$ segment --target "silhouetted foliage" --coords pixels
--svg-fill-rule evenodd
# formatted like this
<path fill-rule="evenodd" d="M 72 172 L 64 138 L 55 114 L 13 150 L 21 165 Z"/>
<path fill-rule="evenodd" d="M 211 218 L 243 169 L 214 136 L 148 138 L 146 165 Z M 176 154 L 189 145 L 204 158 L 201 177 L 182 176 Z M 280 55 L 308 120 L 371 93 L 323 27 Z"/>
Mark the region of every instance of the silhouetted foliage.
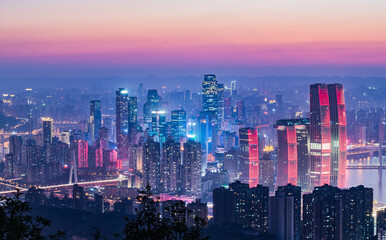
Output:
<path fill-rule="evenodd" d="M 43 217 L 38 216 L 34 217 L 29 215 L 31 208 L 28 202 L 23 202 L 20 198 L 22 194 L 19 191 L 13 195 L 15 196 L 10 198 L 4 196 L 0 196 L 0 240 L 16 240 L 20 239 L 27 240 L 37 240 L 46 239 L 42 233 L 44 228 L 51 226 L 51 221 Z M 66 234 L 62 231 L 58 231 L 57 233 L 49 236 L 49 239 L 63 239 Z"/>
<path fill-rule="evenodd" d="M 124 240 L 206 240 L 210 238 L 206 237 L 203 237 L 201 233 L 201 228 L 205 225 L 205 221 L 202 219 L 196 218 L 196 223 L 194 227 L 189 228 L 186 223 L 186 208 L 183 202 L 179 202 L 171 206 L 170 209 L 166 209 L 170 212 L 170 218 L 161 218 L 160 214 L 157 208 L 157 202 L 152 198 L 151 187 L 148 185 L 144 191 L 140 191 L 137 199 L 140 203 L 139 209 L 136 209 L 137 217 L 133 220 L 126 219 L 127 223 L 124 232 Z"/>

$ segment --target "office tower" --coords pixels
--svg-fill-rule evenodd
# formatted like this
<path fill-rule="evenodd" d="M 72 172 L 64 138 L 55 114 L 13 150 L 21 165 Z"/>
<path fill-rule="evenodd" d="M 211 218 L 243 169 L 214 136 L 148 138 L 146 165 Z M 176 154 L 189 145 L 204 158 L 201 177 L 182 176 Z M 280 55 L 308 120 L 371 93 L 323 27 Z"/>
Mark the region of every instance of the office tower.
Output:
<path fill-rule="evenodd" d="M 232 115 L 232 109 L 231 98 L 225 98 L 224 101 L 224 119 L 230 119 Z"/>
<path fill-rule="evenodd" d="M 192 138 L 198 140 L 200 140 L 200 122 L 199 118 L 194 116 L 190 116 L 187 120 L 187 136 L 188 138 Z"/>
<path fill-rule="evenodd" d="M 285 109 L 283 99 L 283 95 L 280 93 L 276 95 L 276 113 L 279 119 L 280 119 L 286 116 Z"/>
<path fill-rule="evenodd" d="M 275 236 L 277 240 L 295 240 L 294 223 L 295 223 L 294 216 L 294 196 L 285 196 L 283 192 L 275 194 L 277 195 L 270 197 L 269 202 L 269 233 Z"/>
<path fill-rule="evenodd" d="M 303 195 L 303 216 L 302 239 L 335 239 L 339 240 L 358 239 L 372 239 L 373 235 L 374 225 L 372 214 L 373 203 L 373 193 L 371 188 L 366 188 L 359 186 L 344 190 L 329 185 L 325 185 L 320 187 L 316 187 L 312 193 Z"/>
<path fill-rule="evenodd" d="M 199 116 L 199 140 L 202 146 L 203 151 L 206 155 L 215 153 L 217 144 L 217 122 L 215 114 L 212 112 L 201 112 Z M 206 168 L 206 161 L 203 167 Z M 207 159 L 206 157 L 205 160 Z"/>
<path fill-rule="evenodd" d="M 33 166 L 37 166 L 41 165 L 42 159 L 42 147 L 36 144 L 36 141 L 29 139 L 23 147 L 23 161 L 29 168 Z"/>
<path fill-rule="evenodd" d="M 160 144 L 159 142 L 155 142 L 152 138 L 149 138 L 143 145 L 143 184 L 144 188 L 148 183 L 151 187 L 153 192 L 158 192 L 160 189 Z"/>
<path fill-rule="evenodd" d="M 234 81 L 231 81 L 231 94 L 233 98 L 233 95 L 236 99 L 237 95 L 236 80 L 232 80 Z"/>
<path fill-rule="evenodd" d="M 345 180 L 346 148 L 347 131 L 346 128 L 346 116 L 344 98 L 344 93 L 342 85 L 338 84 L 315 84 L 310 86 L 310 133 L 311 139 L 311 185 L 312 187 L 330 183 L 334 186 L 343 186 Z"/>
<path fill-rule="evenodd" d="M 377 212 L 376 223 L 376 232 L 377 240 L 382 240 L 386 239 L 386 209 L 384 209 Z"/>
<path fill-rule="evenodd" d="M 42 118 L 43 141 L 43 145 L 45 146 L 49 144 L 51 144 L 52 140 L 53 124 L 53 120 L 50 118 Z"/>
<path fill-rule="evenodd" d="M 224 104 L 224 84 L 218 84 L 218 121 L 220 124 L 224 122 Z"/>
<path fill-rule="evenodd" d="M 237 103 L 237 120 L 243 122 L 245 121 L 245 115 L 246 117 L 245 108 L 244 101 L 240 100 Z"/>
<path fill-rule="evenodd" d="M 143 119 L 144 123 L 147 127 L 151 128 L 152 117 L 152 113 L 159 110 L 159 97 L 156 89 L 150 89 L 148 92 L 147 96 L 147 100 L 143 108 Z"/>
<path fill-rule="evenodd" d="M 77 210 L 86 210 L 86 200 L 84 188 L 79 186 L 80 185 L 77 184 L 73 185 L 73 195 L 72 193 L 73 201 L 73 208 Z"/>
<path fill-rule="evenodd" d="M 305 190 L 307 190 L 309 185 L 310 166 L 309 165 L 309 119 L 289 119 L 287 120 L 278 120 L 274 126 L 277 129 L 278 143 L 277 178 L 276 182 L 276 186 L 283 186 L 289 183 L 300 186 Z"/>
<path fill-rule="evenodd" d="M 209 75 L 204 75 L 204 80 L 202 84 L 203 104 L 203 111 L 206 112 L 214 112 L 217 119 L 218 103 L 218 85 L 215 74 L 207 74 Z"/>
<path fill-rule="evenodd" d="M 75 155 L 77 159 L 77 167 L 80 168 L 87 168 L 88 166 L 88 142 L 84 140 L 79 140 L 75 141 Z"/>
<path fill-rule="evenodd" d="M 201 193 L 201 144 L 190 139 L 183 145 L 183 158 L 182 167 L 183 171 L 182 176 L 183 189 L 187 195 L 199 196 Z"/>
<path fill-rule="evenodd" d="M 92 141 L 96 141 L 99 137 L 99 131 L 102 126 L 102 122 L 101 105 L 101 101 L 99 100 L 91 100 L 90 103 L 90 123 L 92 124 L 93 128 L 92 137 Z"/>
<path fill-rule="evenodd" d="M 160 142 L 161 143 L 165 142 L 167 128 L 166 123 L 166 112 L 161 110 L 157 111 L 153 111 L 151 117 L 152 115 L 151 128 L 151 132 L 150 132 L 156 142 Z"/>
<path fill-rule="evenodd" d="M 200 201 L 200 199 L 196 199 L 196 201 L 188 204 L 187 207 L 187 226 L 190 227 L 196 226 L 196 222 L 195 221 L 196 217 L 197 217 L 205 221 L 205 225 L 207 225 L 208 219 L 208 209 L 207 204 Z"/>
<path fill-rule="evenodd" d="M 226 224 L 233 223 L 235 222 L 235 199 L 236 197 L 234 193 L 229 189 L 225 189 L 224 187 L 220 187 L 213 190 L 213 212 L 214 224 L 218 226 L 222 226 Z"/>
<path fill-rule="evenodd" d="M 21 136 L 11 135 L 9 138 L 9 152 L 10 154 L 14 154 L 16 157 L 16 163 L 18 164 L 22 163 L 22 156 L 23 150 L 22 152 L 23 143 L 22 138 Z"/>
<path fill-rule="evenodd" d="M 259 172 L 258 143 L 258 139 L 257 130 L 253 128 L 241 128 L 239 131 L 239 144 L 240 148 L 239 163 L 240 181 L 244 183 L 248 183 L 250 187 L 255 187 L 258 183 L 259 178 L 258 174 Z"/>
<path fill-rule="evenodd" d="M 129 131 L 129 109 L 128 92 L 127 90 L 123 88 L 119 88 L 119 89 L 116 93 L 116 135 L 118 155 L 119 158 L 126 158 L 127 156 L 127 150 L 129 145 L 128 143 L 129 137 L 128 139 Z"/>
<path fill-rule="evenodd" d="M 180 137 L 188 136 L 187 135 L 187 126 L 186 111 L 182 109 L 180 110 L 176 110 L 171 112 L 171 118 L 172 130 L 172 134 L 174 138 L 175 141 L 179 141 Z"/>
<path fill-rule="evenodd" d="M 129 103 L 129 123 L 133 125 L 135 125 L 137 122 L 137 97 L 130 96 L 128 99 Z"/>
<path fill-rule="evenodd" d="M 223 168 L 229 175 L 229 181 L 231 182 L 235 181 L 238 177 L 238 167 L 239 157 L 238 152 L 236 149 L 232 149 L 226 152 L 225 151 L 224 157 Z"/>
<path fill-rule="evenodd" d="M 330 183 L 331 169 L 331 136 L 330 113 L 328 88 L 326 84 L 315 84 L 310 86 L 310 135 L 311 139 L 310 150 L 310 156 L 311 162 L 310 170 L 311 188 L 314 187 Z"/>
<path fill-rule="evenodd" d="M 275 194 L 275 196 L 270 198 L 270 233 L 274 234 L 275 232 L 279 233 L 276 235 L 277 239 L 286 239 L 301 240 L 301 188 L 291 184 L 287 184 L 289 185 L 279 187 Z"/>
<path fill-rule="evenodd" d="M 347 146 L 346 142 L 347 138 L 347 132 L 346 115 L 344 93 L 343 86 L 340 84 L 328 84 L 328 89 L 330 108 L 331 134 L 331 167 L 330 184 L 334 186 L 344 187 L 345 181 L 345 176 L 347 156 Z"/>
<path fill-rule="evenodd" d="M 109 130 L 107 128 L 103 127 L 102 126 L 99 130 L 99 139 L 98 137 L 99 142 L 98 145 L 103 149 L 108 149 L 109 147 Z"/>
<path fill-rule="evenodd" d="M 273 151 L 268 151 L 270 152 L 264 152 L 264 153 L 261 159 L 259 159 L 259 184 L 260 184 L 269 188 L 270 192 L 273 192 L 275 188 L 274 184 L 275 180 L 275 177 L 274 172 L 275 174 L 274 166 Z"/>
<path fill-rule="evenodd" d="M 173 138 L 169 138 L 163 146 L 163 151 L 161 163 L 161 183 L 163 187 L 161 191 L 168 193 L 173 193 L 177 192 L 178 184 L 180 180 L 180 168 L 181 162 L 180 143 L 173 140 Z"/>

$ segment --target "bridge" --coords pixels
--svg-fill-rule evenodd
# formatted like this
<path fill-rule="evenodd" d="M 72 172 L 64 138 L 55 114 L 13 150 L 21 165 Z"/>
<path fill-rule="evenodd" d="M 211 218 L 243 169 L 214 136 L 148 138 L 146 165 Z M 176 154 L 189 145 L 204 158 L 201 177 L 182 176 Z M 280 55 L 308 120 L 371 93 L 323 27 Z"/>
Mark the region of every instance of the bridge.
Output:
<path fill-rule="evenodd" d="M 346 166 L 346 169 L 378 169 L 376 170 L 380 169 L 380 166 L 379 165 L 349 165 L 351 166 Z M 386 166 L 382 166 L 382 169 L 386 169 Z"/>
<path fill-rule="evenodd" d="M 78 185 L 86 188 L 98 186 L 107 186 L 116 185 L 120 182 L 124 180 L 127 180 L 127 177 L 121 174 L 118 178 L 105 180 L 100 180 L 85 182 L 79 182 L 77 183 Z M 52 185 L 44 186 L 34 186 L 40 189 L 52 191 L 63 189 L 65 189 L 72 188 L 74 184 L 67 183 L 65 184 Z M 17 188 L 22 193 L 29 191 L 28 190 L 27 188 L 22 188 L 11 184 L 6 181 L 1 181 L 0 184 L 13 188 L 14 188 L 14 190 L 2 191 L 1 190 L 0 195 L 5 195 L 12 194 L 17 192 Z"/>

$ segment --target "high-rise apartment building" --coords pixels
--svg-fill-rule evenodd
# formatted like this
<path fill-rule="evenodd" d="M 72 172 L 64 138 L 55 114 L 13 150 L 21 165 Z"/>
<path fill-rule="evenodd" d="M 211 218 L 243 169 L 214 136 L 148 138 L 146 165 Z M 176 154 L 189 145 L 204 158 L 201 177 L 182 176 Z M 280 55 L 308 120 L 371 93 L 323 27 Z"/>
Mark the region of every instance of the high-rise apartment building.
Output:
<path fill-rule="evenodd" d="M 161 178 L 160 176 L 162 187 L 162 191 L 169 193 L 176 193 L 178 189 L 181 179 L 180 175 L 181 163 L 181 154 L 180 143 L 173 140 L 173 138 L 169 138 L 165 143 L 162 150 L 161 171 Z"/>
<path fill-rule="evenodd" d="M 184 194 L 198 196 L 201 194 L 201 144 L 190 139 L 185 143 L 183 145 L 183 151 L 182 174 L 182 179 Z"/>
<path fill-rule="evenodd" d="M 325 185 L 324 186 L 316 187 L 312 193 L 303 195 L 303 216 L 302 239 L 334 239 L 338 240 L 359 239 L 372 239 L 374 228 L 374 220 L 372 216 L 373 202 L 373 192 L 371 188 L 366 188 L 362 186 L 355 187 L 348 189 L 342 190 L 336 187 Z"/>
<path fill-rule="evenodd" d="M 156 192 L 160 191 L 161 188 L 160 183 L 160 164 L 161 166 L 160 157 L 160 144 L 159 142 L 155 142 L 152 138 L 149 138 L 143 145 L 143 162 L 142 160 L 143 166 L 143 183 L 145 187 L 148 183 L 151 187 L 152 191 Z"/>

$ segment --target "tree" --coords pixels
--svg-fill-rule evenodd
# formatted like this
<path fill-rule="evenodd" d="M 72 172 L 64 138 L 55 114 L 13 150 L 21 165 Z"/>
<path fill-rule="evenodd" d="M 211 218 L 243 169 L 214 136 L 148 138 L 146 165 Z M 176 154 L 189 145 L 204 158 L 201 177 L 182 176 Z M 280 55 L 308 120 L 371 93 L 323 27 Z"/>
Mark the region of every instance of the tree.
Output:
<path fill-rule="evenodd" d="M 158 204 L 152 197 L 151 187 L 148 185 L 144 191 L 140 191 L 137 199 L 140 203 L 139 209 L 136 209 L 137 217 L 133 220 L 126 219 L 127 223 L 124 230 L 124 240 L 199 240 L 206 240 L 210 238 L 206 237 L 203 237 L 201 233 L 201 228 L 205 225 L 205 221 L 202 219 L 196 218 L 196 223 L 194 227 L 189 228 L 186 223 L 186 208 L 183 202 L 179 202 L 171 206 L 169 210 L 170 214 L 170 218 L 161 218 L 159 211 L 157 209 Z"/>
<path fill-rule="evenodd" d="M 3 196 L 0 197 L 0 240 L 13 240 L 17 239 L 30 240 L 38 240 L 45 239 L 42 233 L 45 228 L 51 226 L 51 221 L 43 217 L 38 216 L 34 217 L 29 214 L 31 209 L 29 203 L 21 201 L 20 197 L 22 194 L 18 191 L 13 195 L 15 196 L 10 198 Z M 58 231 L 57 233 L 49 236 L 49 239 L 63 239 L 66 234 L 62 231 Z"/>

